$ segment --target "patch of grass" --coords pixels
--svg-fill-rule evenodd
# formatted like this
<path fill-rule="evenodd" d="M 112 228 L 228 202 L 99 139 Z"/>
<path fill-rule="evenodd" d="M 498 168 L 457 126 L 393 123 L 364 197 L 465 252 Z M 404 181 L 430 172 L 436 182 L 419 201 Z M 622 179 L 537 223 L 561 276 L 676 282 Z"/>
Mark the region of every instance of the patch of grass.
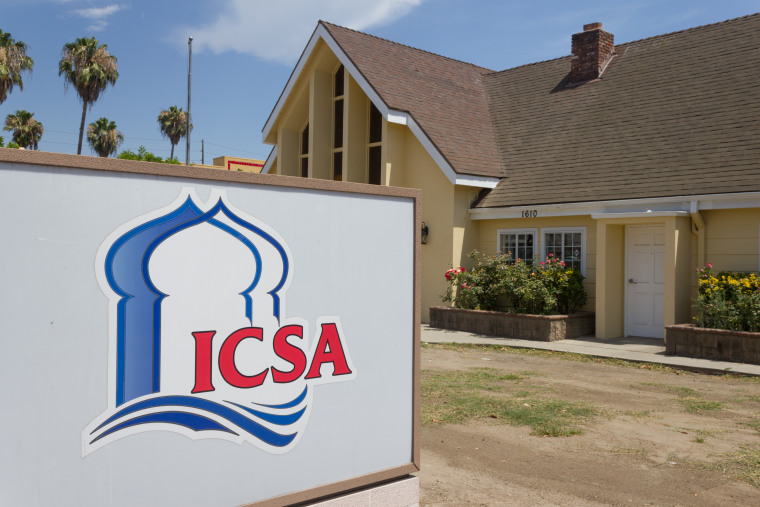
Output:
<path fill-rule="evenodd" d="M 760 432 L 760 419 L 755 419 L 755 420 L 747 424 L 752 428 L 755 429 L 759 434 Z"/>
<path fill-rule="evenodd" d="M 717 377 L 727 381 L 736 381 L 748 383 L 760 383 L 760 376 L 745 375 L 741 374 L 731 373 L 726 373 Z"/>
<path fill-rule="evenodd" d="M 639 411 L 635 411 L 627 410 L 628 411 L 623 411 L 622 414 L 628 416 L 636 418 L 642 418 L 647 417 L 651 414 L 650 410 Z"/>
<path fill-rule="evenodd" d="M 684 428 L 696 434 L 696 436 L 692 440 L 692 442 L 699 443 L 705 443 L 707 437 L 713 437 L 720 433 L 724 433 L 726 431 L 722 431 L 699 429 L 694 429 Z"/>
<path fill-rule="evenodd" d="M 686 411 L 690 413 L 699 413 L 709 411 L 719 410 L 723 408 L 723 404 L 719 402 L 703 400 L 691 397 L 687 398 L 683 398 L 679 400 L 683 405 Z"/>
<path fill-rule="evenodd" d="M 591 362 L 599 364 L 604 364 L 671 373 L 678 375 L 706 375 L 703 373 L 697 373 L 658 363 L 646 363 L 634 362 L 612 358 L 601 358 L 588 355 L 567 352 L 524 348 L 514 348 L 501 345 L 479 344 L 439 343 L 421 342 L 422 349 L 438 349 L 460 351 L 472 350 L 540 357 L 555 358 L 579 362 Z M 760 376 L 755 376 L 729 372 L 714 377 L 729 381 L 734 381 L 760 384 Z"/>
<path fill-rule="evenodd" d="M 721 469 L 735 478 L 748 483 L 757 488 L 760 488 L 760 448 L 747 446 L 744 446 L 737 451 L 723 455 L 724 459 L 711 468 Z"/>
<path fill-rule="evenodd" d="M 678 401 L 682 404 L 687 412 L 692 413 L 698 413 L 723 409 L 723 404 L 719 402 L 704 400 L 698 392 L 692 388 L 677 386 L 672 386 L 667 384 L 646 382 L 641 384 L 649 386 L 663 388 L 675 393 L 678 397 Z"/>
<path fill-rule="evenodd" d="M 678 396 L 684 398 L 689 397 L 693 397 L 697 396 L 697 392 L 694 389 L 685 387 L 675 386 L 668 386 L 668 389 L 673 392 L 677 393 Z"/>
<path fill-rule="evenodd" d="M 559 351 L 523 348 L 516 348 L 499 345 L 447 343 L 432 343 L 424 342 L 420 345 L 423 349 L 463 351 L 481 351 L 538 357 L 555 358 L 572 361 L 628 367 L 656 371 L 671 372 L 681 375 L 693 374 L 693 373 L 657 363 L 644 363 L 634 362 L 613 358 L 603 358 L 582 354 Z"/>
<path fill-rule="evenodd" d="M 474 368 L 467 371 L 453 370 L 455 371 L 442 371 L 437 374 L 433 374 L 431 380 L 443 387 L 463 387 L 472 390 L 482 390 L 493 391 L 498 390 L 505 381 L 520 381 L 526 379 L 531 374 L 527 372 L 519 373 L 510 373 L 504 374 L 495 369 L 482 367 L 484 368 Z"/>
<path fill-rule="evenodd" d="M 422 403 L 421 408 L 423 424 L 463 424 L 472 420 L 492 420 L 497 423 L 531 427 L 532 435 L 547 436 L 569 436 L 583 433 L 578 425 L 591 419 L 598 411 L 590 405 L 549 398 L 525 389 L 510 393 L 514 386 L 525 382 L 530 377 L 524 372 L 517 374 L 503 374 L 494 369 L 479 368 L 461 371 L 422 370 Z"/>

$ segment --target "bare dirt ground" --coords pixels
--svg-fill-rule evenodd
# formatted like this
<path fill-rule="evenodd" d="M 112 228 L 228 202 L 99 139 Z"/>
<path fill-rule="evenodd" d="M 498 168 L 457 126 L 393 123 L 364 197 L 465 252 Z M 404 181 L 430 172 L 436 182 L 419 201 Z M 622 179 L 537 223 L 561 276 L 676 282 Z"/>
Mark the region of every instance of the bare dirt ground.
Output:
<path fill-rule="evenodd" d="M 595 408 L 595 415 L 580 422 L 581 435 L 554 437 L 532 435 L 530 426 L 515 426 L 494 416 L 478 417 L 455 425 L 438 419 L 423 386 L 421 447 L 421 505 L 570 505 L 574 506 L 619 505 L 760 505 L 760 382 L 658 369 L 645 365 L 627 366 L 562 359 L 556 354 L 529 355 L 481 348 L 448 349 L 430 344 L 422 349 L 423 385 L 435 374 L 486 368 L 500 374 L 519 373 L 522 380 L 504 383 L 493 396 L 518 397 L 530 392 L 542 397 L 583 404 Z"/>

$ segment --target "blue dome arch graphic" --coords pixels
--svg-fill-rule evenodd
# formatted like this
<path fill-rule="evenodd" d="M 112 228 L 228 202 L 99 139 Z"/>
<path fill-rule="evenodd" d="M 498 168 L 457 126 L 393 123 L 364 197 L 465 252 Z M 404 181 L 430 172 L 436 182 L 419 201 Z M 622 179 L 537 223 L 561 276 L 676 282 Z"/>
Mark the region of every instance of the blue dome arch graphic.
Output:
<path fill-rule="evenodd" d="M 249 286 L 239 294 L 245 298 L 245 314 L 249 321 L 253 320 L 251 294 L 260 281 L 262 272 L 262 258 L 256 246 L 245 235 L 214 217 L 222 214 L 235 224 L 254 233 L 274 247 L 281 257 L 283 269 L 281 278 L 276 286 L 268 292 L 273 301 L 273 315 L 280 321 L 280 291 L 287 281 L 289 270 L 288 256 L 282 244 L 264 230 L 238 216 L 227 207 L 221 198 L 211 209 L 204 213 L 189 195 L 175 210 L 137 226 L 116 239 L 108 251 L 105 262 L 105 273 L 108 284 L 119 297 L 117 305 L 116 396 L 116 407 L 143 395 L 160 392 L 161 316 L 161 303 L 167 295 L 158 290 L 150 279 L 148 268 L 150 258 L 158 246 L 173 235 L 201 223 L 207 223 L 231 235 L 250 250 L 256 262 L 256 272 Z"/>

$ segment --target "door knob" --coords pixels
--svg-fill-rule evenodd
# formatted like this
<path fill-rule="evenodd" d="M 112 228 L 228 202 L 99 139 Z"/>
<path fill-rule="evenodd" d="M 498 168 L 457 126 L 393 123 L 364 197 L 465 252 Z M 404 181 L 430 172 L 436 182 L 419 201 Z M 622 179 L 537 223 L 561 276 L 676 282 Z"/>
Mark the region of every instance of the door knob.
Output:
<path fill-rule="evenodd" d="M 628 283 L 632 284 L 636 284 L 638 282 L 635 282 L 633 278 L 630 278 L 628 281 Z"/>

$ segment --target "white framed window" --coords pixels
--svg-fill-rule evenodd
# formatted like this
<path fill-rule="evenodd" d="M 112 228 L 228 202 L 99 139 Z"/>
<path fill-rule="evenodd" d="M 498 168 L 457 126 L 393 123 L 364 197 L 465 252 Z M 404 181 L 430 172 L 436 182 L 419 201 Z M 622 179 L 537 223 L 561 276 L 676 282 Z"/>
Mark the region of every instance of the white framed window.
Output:
<path fill-rule="evenodd" d="M 560 227 L 556 228 L 541 228 L 541 249 L 542 259 L 546 259 L 551 253 L 556 258 L 564 261 L 567 267 L 571 267 L 578 270 L 585 275 L 586 269 L 586 227 Z"/>
<path fill-rule="evenodd" d="M 502 253 L 507 254 L 511 254 L 512 259 L 521 259 L 530 264 L 537 252 L 536 245 L 537 229 L 533 228 L 528 228 L 524 229 L 499 229 L 497 232 L 497 250 Z"/>

